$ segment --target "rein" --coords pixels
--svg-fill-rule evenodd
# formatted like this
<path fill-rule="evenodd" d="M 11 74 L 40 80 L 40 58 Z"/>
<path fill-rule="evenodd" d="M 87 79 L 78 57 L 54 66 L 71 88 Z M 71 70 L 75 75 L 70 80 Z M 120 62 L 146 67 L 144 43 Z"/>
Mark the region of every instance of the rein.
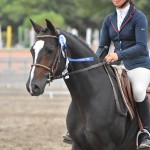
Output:
<path fill-rule="evenodd" d="M 89 70 L 102 66 L 104 66 L 105 69 L 107 73 L 112 86 L 115 100 L 118 112 L 121 116 L 125 116 L 126 118 L 127 114 L 125 111 L 125 113 L 121 111 L 121 106 L 120 108 L 119 100 L 117 94 L 116 89 L 113 82 L 111 77 L 105 65 L 106 63 L 107 62 L 103 62 L 93 65 L 90 66 L 85 68 L 70 72 L 63 75 L 55 76 L 51 76 L 50 72 L 49 74 L 49 78 L 47 80 L 49 83 L 50 86 L 50 82 L 51 82 L 55 79 L 65 78 L 67 76 L 73 75 Z M 49 71 L 52 70 L 48 67 L 43 65 L 38 64 L 34 64 L 31 66 L 36 66 L 41 67 Z"/>
<path fill-rule="evenodd" d="M 31 65 L 32 67 L 35 66 L 43 68 L 47 70 L 48 72 L 49 70 L 49 79 L 46 80 L 49 82 L 51 82 L 55 79 L 65 78 L 67 76 L 74 75 L 82 72 L 96 68 L 104 65 L 105 64 L 107 63 L 105 62 L 100 62 L 102 63 L 95 64 L 88 67 L 86 67 L 82 69 L 77 70 L 67 73 L 63 75 L 54 76 L 50 76 L 51 72 L 51 69 L 48 67 L 44 65 L 38 64 L 33 64 Z"/>
<path fill-rule="evenodd" d="M 65 78 L 67 76 L 74 75 L 82 72 L 96 68 L 104 65 L 106 63 L 104 62 L 100 62 L 102 63 L 95 64 L 88 67 L 86 67 L 82 69 L 77 70 L 67 73 L 66 74 L 55 77 L 54 79 Z"/>

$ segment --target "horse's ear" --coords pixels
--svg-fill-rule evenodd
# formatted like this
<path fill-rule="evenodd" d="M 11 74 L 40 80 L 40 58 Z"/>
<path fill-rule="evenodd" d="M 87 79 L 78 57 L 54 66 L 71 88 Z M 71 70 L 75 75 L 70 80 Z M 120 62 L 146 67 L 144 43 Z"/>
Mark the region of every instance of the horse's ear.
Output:
<path fill-rule="evenodd" d="M 42 27 L 39 25 L 35 23 L 30 19 L 30 21 L 36 33 L 39 34 L 40 30 L 41 32 Z"/>
<path fill-rule="evenodd" d="M 56 33 L 56 30 L 54 26 L 49 20 L 45 19 L 47 27 L 52 33 Z"/>

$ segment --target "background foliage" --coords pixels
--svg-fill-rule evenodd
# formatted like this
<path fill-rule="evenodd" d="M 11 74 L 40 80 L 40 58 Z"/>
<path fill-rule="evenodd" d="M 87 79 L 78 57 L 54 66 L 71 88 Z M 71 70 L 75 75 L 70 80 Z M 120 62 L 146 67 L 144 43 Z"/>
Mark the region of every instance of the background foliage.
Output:
<path fill-rule="evenodd" d="M 87 27 L 96 28 L 100 28 L 102 24 L 102 22 L 105 16 L 113 10 L 115 9 L 113 5 L 111 0 L 41 0 L 0 0 L 0 11 L 1 9 L 0 18 L 0 24 L 4 30 L 7 25 L 12 25 L 13 27 L 13 31 L 16 32 L 18 27 L 18 26 L 22 25 L 26 26 L 30 26 L 30 23 L 29 18 L 33 19 L 34 20 L 38 23 L 42 25 L 45 23 L 43 20 L 48 19 L 52 21 L 55 25 L 61 27 L 59 28 L 64 28 L 68 26 L 74 27 L 78 29 L 80 34 L 84 34 Z M 149 21 L 150 19 L 149 11 L 150 9 L 149 0 L 134 0 L 136 7 L 144 12 L 148 18 Z"/>

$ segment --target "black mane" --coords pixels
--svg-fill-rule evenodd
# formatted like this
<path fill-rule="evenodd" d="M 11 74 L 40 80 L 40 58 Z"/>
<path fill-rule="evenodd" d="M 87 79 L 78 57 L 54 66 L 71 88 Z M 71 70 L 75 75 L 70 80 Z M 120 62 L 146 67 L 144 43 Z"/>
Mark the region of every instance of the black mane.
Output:
<path fill-rule="evenodd" d="M 76 39 L 82 44 L 89 50 L 93 52 L 94 54 L 94 52 L 90 47 L 85 41 L 85 40 L 80 37 L 73 34 L 60 29 L 58 30 L 61 31 L 61 32 L 72 36 Z"/>

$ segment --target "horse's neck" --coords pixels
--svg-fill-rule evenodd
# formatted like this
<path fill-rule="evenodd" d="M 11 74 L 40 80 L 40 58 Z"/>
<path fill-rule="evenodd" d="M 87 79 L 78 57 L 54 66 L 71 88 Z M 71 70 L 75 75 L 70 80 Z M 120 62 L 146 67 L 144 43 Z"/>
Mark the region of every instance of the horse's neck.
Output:
<path fill-rule="evenodd" d="M 83 71 L 82 71 L 79 73 L 69 76 L 69 79 L 66 79 L 66 84 L 73 98 L 74 97 L 76 99 L 81 99 L 85 100 L 89 98 L 91 96 L 98 91 L 99 91 L 99 86 L 97 85 L 103 85 L 102 88 L 108 88 L 103 86 L 108 85 L 103 83 L 105 82 L 109 82 L 107 74 L 103 66 L 99 66 L 99 67 Z M 68 70 L 71 72 L 78 70 L 84 69 L 93 65 L 100 63 L 97 59 L 96 56 L 92 55 L 94 57 L 94 61 L 92 62 L 70 62 Z M 89 54 L 86 55 L 86 52 L 85 54 L 77 53 L 75 58 L 78 58 L 89 57 Z M 77 49 L 80 51 L 82 51 L 82 49 Z M 74 56 L 72 52 L 71 55 L 72 56 Z"/>
<path fill-rule="evenodd" d="M 77 74 L 73 75 L 70 76 L 69 79 L 66 79 L 66 84 L 71 94 L 75 95 L 79 95 L 84 97 L 89 96 L 88 94 L 93 92 L 94 93 L 96 89 L 95 89 L 97 85 L 95 84 L 99 84 L 103 85 L 104 80 L 108 78 L 103 66 L 96 68 L 81 72 Z M 69 65 L 69 69 L 68 67 L 69 72 L 71 72 L 85 68 L 93 65 L 99 63 L 99 59 L 98 58 L 90 48 L 88 48 L 88 46 L 78 39 L 71 35 L 66 33 L 64 33 L 66 38 L 67 38 L 67 43 L 68 47 L 67 52 L 69 56 L 69 57 L 76 58 L 93 57 L 94 59 L 94 61 L 90 62 L 70 62 Z M 84 93 L 82 92 L 84 89 Z"/>

